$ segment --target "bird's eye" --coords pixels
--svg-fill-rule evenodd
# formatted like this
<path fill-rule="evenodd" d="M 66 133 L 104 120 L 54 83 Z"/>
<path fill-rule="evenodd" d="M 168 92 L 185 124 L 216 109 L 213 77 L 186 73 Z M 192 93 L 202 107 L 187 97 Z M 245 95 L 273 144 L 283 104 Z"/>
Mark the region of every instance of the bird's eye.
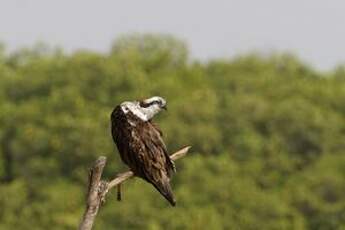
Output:
<path fill-rule="evenodd" d="M 150 102 L 149 104 L 147 104 L 142 101 L 139 103 L 140 107 L 145 108 L 149 107 L 150 106 Z"/>

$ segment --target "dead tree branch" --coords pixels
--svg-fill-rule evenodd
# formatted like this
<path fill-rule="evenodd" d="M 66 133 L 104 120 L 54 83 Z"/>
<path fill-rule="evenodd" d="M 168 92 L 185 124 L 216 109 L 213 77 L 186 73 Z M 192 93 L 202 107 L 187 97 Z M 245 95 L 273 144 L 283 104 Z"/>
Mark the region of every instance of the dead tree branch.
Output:
<path fill-rule="evenodd" d="M 128 171 L 120 174 L 115 178 L 109 182 L 101 180 L 102 175 L 106 162 L 106 157 L 102 156 L 96 160 L 93 166 L 90 170 L 89 179 L 89 185 L 85 211 L 83 217 L 79 226 L 79 230 L 91 230 L 96 216 L 98 212 L 100 205 L 105 201 L 105 197 L 109 190 L 116 186 L 118 186 L 125 181 L 130 178 L 134 176 L 133 171 Z M 190 148 L 192 146 L 188 146 L 181 149 L 170 156 L 170 158 L 174 161 L 185 156 Z"/>

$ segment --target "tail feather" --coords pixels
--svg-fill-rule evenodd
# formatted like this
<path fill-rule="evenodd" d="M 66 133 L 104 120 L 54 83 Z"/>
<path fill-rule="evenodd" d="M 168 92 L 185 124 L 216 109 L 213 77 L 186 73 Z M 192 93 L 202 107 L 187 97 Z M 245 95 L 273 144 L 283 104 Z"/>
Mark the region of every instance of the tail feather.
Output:
<path fill-rule="evenodd" d="M 157 184 L 153 184 L 158 191 L 167 199 L 172 206 L 174 206 L 176 205 L 176 201 L 170 184 L 168 179 L 166 180 L 161 181 L 161 183 Z"/>

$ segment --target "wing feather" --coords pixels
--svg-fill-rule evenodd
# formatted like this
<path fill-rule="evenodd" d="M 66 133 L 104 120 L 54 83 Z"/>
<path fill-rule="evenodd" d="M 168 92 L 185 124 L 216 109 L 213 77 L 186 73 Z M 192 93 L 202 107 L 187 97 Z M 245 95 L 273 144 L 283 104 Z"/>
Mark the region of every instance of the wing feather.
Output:
<path fill-rule="evenodd" d="M 121 113 L 118 117 L 112 115 L 112 132 L 114 140 L 118 148 L 121 158 L 131 169 L 136 175 L 144 179 L 154 185 L 157 190 L 173 205 L 175 205 L 175 201 L 170 184 L 170 180 L 172 173 L 175 169 L 174 164 L 167 153 L 167 149 L 162 138 L 161 132 L 156 125 L 154 125 L 150 122 L 144 122 L 138 119 L 134 116 L 132 117 L 124 117 Z M 134 119 L 131 123 L 121 119 Z"/>

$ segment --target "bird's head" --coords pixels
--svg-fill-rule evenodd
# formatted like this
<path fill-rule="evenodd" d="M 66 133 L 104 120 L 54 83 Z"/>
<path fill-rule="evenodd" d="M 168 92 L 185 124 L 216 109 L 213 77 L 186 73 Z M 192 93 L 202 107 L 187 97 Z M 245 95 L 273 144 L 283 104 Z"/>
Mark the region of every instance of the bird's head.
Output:
<path fill-rule="evenodd" d="M 161 109 L 167 110 L 167 105 L 166 100 L 161 97 L 157 96 L 156 96 L 140 101 L 139 104 L 141 108 L 147 109 L 159 112 L 159 111 L 163 110 Z"/>
<path fill-rule="evenodd" d="M 165 99 L 161 97 L 157 96 L 155 96 L 150 98 L 139 101 L 129 102 L 125 102 L 120 105 L 122 109 L 125 114 L 129 112 L 130 111 L 136 116 L 142 120 L 145 121 L 151 120 L 154 116 L 162 110 L 162 109 L 167 110 L 167 103 Z"/>

